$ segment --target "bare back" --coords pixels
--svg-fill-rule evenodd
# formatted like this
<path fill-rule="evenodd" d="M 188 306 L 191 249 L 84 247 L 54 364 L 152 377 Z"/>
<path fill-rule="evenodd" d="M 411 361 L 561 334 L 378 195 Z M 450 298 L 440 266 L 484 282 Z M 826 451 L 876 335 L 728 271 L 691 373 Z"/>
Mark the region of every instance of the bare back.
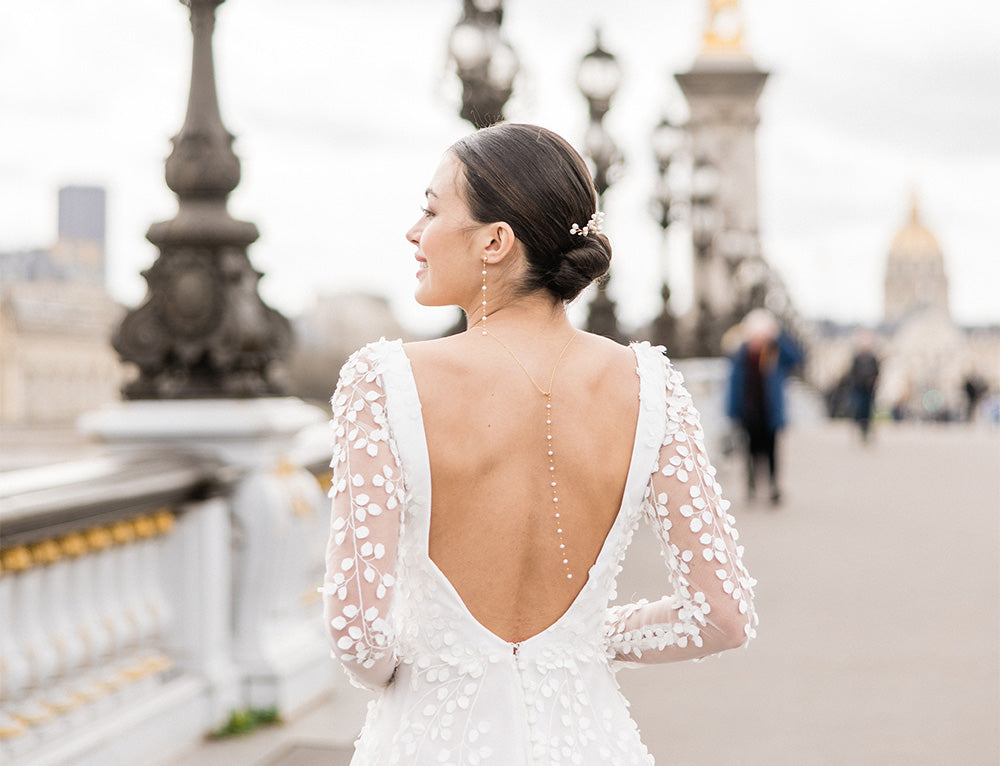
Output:
<path fill-rule="evenodd" d="M 507 350 L 494 338 L 470 333 L 405 346 L 420 397 L 431 471 L 432 501 L 429 556 L 457 590 L 472 615 L 491 632 L 508 641 L 522 641 L 554 623 L 566 611 L 582 587 L 620 508 L 633 447 L 639 402 L 634 352 L 601 337 L 579 332 L 558 367 L 552 389 L 552 441 L 558 481 L 558 503 L 564 547 L 561 551 L 548 468 L 545 400 Z M 512 347 L 535 381 L 546 387 L 564 338 Z M 566 578 L 565 557 L 573 577 Z"/>

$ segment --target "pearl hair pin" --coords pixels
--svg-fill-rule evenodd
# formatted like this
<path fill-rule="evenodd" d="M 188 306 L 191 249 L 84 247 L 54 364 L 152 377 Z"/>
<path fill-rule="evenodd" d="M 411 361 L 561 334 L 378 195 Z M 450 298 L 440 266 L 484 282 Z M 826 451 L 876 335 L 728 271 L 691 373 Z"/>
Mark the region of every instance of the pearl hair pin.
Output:
<path fill-rule="evenodd" d="M 601 211 L 596 211 L 590 218 L 585 226 L 581 228 L 578 224 L 573 223 L 569 231 L 571 235 L 587 236 L 591 233 L 598 234 L 603 234 L 602 226 L 605 214 Z"/>

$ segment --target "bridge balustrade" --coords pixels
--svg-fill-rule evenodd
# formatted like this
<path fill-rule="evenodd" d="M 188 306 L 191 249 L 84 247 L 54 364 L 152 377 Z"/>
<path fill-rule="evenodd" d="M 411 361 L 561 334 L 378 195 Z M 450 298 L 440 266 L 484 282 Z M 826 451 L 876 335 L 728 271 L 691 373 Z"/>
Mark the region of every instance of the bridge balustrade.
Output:
<path fill-rule="evenodd" d="M 323 643 L 314 589 L 320 578 L 325 502 L 315 475 L 323 471 L 322 463 L 309 470 L 286 462 L 255 471 L 180 450 L 132 450 L 84 460 L 0 473 L 0 761 L 14 765 L 155 763 L 193 743 L 227 719 L 232 710 L 251 706 L 287 708 L 306 700 L 270 695 L 277 686 L 259 682 L 267 673 L 253 647 L 287 646 L 289 652 L 301 652 L 303 640 Z M 261 536 L 233 501 L 254 490 L 267 495 L 269 550 L 246 551 L 247 541 Z M 253 596 L 242 584 L 262 571 L 271 582 L 250 609 Z"/>

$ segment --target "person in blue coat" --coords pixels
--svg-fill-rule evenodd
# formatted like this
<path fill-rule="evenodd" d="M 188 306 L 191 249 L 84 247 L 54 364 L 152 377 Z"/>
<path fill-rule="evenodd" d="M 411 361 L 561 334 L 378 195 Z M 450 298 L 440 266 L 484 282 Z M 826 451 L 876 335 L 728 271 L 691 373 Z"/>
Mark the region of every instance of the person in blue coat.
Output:
<path fill-rule="evenodd" d="M 732 356 L 727 399 L 727 414 L 741 429 L 744 436 L 743 445 L 746 451 L 748 499 L 755 498 L 758 475 L 766 462 L 772 505 L 780 504 L 781 494 L 778 478 L 777 447 L 778 435 L 786 424 L 785 379 L 802 363 L 802 352 L 794 340 L 782 330 L 780 323 L 771 313 L 763 309 L 755 309 L 746 316 L 741 324 L 743 341 Z"/>

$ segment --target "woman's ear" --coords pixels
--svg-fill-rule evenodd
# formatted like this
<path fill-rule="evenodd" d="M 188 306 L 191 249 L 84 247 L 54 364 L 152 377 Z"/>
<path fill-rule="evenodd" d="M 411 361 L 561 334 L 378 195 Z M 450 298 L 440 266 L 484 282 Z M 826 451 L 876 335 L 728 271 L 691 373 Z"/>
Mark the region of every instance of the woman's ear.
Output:
<path fill-rule="evenodd" d="M 484 227 L 483 234 L 485 242 L 482 253 L 487 262 L 493 264 L 500 263 L 507 259 L 514 250 L 516 241 L 512 228 L 507 222 L 497 222 Z"/>

